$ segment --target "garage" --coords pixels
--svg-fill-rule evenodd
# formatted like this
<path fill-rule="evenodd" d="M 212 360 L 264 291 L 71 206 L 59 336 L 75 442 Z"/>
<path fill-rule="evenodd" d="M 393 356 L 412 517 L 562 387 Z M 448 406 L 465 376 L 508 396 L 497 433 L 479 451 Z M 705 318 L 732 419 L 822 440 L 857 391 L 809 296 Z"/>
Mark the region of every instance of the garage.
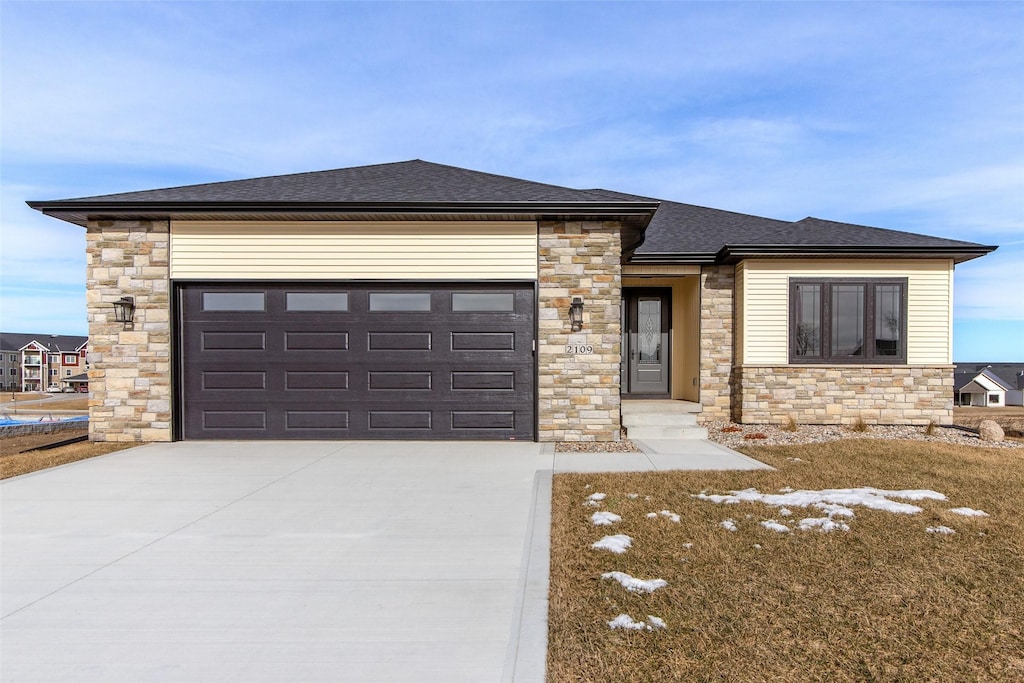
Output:
<path fill-rule="evenodd" d="M 451 283 L 285 283 L 219 282 L 215 283 L 178 283 L 176 287 L 178 412 L 176 428 L 180 439 L 535 439 L 535 283 Z"/>

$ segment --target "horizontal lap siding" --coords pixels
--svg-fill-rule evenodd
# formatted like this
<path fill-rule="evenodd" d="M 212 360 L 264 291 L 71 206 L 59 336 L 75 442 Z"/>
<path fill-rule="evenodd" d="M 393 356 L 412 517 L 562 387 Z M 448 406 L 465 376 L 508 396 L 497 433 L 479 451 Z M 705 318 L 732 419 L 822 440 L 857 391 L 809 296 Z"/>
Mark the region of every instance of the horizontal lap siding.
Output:
<path fill-rule="evenodd" d="M 171 277 L 177 279 L 285 279 L 289 280 L 344 279 L 537 279 L 537 228 L 534 222 L 493 221 L 489 222 L 214 222 L 174 221 L 171 227 Z"/>
<path fill-rule="evenodd" d="M 749 260 L 742 264 L 742 280 L 738 279 L 737 289 L 740 299 L 738 321 L 741 328 L 742 363 L 749 365 L 779 365 L 788 363 L 788 284 L 790 278 L 854 278 L 908 277 L 908 364 L 950 364 L 951 358 L 952 291 L 952 263 L 948 260 L 772 261 Z"/>

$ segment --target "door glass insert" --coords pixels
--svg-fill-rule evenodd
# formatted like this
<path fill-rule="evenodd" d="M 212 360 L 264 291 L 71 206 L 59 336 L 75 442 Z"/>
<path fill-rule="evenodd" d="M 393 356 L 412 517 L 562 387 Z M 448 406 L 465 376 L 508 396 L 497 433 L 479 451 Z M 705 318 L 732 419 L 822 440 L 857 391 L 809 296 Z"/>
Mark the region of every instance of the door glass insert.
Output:
<path fill-rule="evenodd" d="M 638 302 L 638 359 L 640 364 L 659 364 L 661 360 L 661 332 L 662 328 L 661 315 L 661 298 L 641 298 Z"/>
<path fill-rule="evenodd" d="M 510 292 L 455 292 L 451 294 L 452 312 L 514 312 L 514 295 Z"/>
<path fill-rule="evenodd" d="M 348 311 L 348 294 L 344 292 L 286 292 L 286 310 L 295 312 L 304 311 L 324 312 L 335 311 Z"/>
<path fill-rule="evenodd" d="M 374 312 L 394 312 L 398 311 L 409 312 L 430 311 L 430 292 L 370 292 L 369 297 L 369 311 Z"/>
<path fill-rule="evenodd" d="M 265 294 L 261 292 L 202 292 L 202 311 L 265 311 Z"/>

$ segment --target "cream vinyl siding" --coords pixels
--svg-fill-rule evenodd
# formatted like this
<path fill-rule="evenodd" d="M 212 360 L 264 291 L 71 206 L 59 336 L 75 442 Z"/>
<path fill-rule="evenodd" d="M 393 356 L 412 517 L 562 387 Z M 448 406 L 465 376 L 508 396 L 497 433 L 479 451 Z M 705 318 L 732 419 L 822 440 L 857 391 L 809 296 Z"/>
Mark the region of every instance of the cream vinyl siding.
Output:
<path fill-rule="evenodd" d="M 749 365 L 788 365 L 789 278 L 892 277 L 906 277 L 908 281 L 908 365 L 950 364 L 952 353 L 952 297 L 953 261 L 944 260 L 825 260 L 805 261 L 769 260 L 746 260 L 737 267 L 737 345 L 741 350 L 741 363 Z"/>
<path fill-rule="evenodd" d="M 326 279 L 498 279 L 537 280 L 537 223 L 521 221 L 463 222 L 242 222 L 173 221 L 171 226 L 170 245 L 171 278 L 212 280 L 225 279 L 307 280 Z"/>

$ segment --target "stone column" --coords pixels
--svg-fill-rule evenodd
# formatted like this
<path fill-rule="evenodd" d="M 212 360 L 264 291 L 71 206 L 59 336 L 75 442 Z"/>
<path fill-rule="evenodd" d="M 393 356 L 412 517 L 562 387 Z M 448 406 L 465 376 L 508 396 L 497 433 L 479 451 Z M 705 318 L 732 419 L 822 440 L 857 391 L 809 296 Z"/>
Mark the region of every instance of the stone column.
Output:
<path fill-rule="evenodd" d="M 547 221 L 539 223 L 538 385 L 539 440 L 544 441 L 618 441 L 621 435 L 620 412 L 621 310 L 621 238 L 619 222 L 571 222 Z M 582 331 L 572 333 L 567 311 L 574 295 L 584 300 L 584 322 Z"/>
<path fill-rule="evenodd" d="M 87 306 L 89 327 L 90 439 L 96 441 L 171 441 L 171 394 L 169 226 L 168 221 L 90 221 L 87 228 Z M 112 303 L 123 296 L 134 297 L 136 309 L 133 328 L 127 330 L 114 319 Z"/>
<path fill-rule="evenodd" d="M 700 399 L 703 409 L 701 415 L 701 421 L 728 420 L 732 418 L 732 404 L 734 349 L 734 298 L 735 270 L 732 265 L 702 266 L 700 281 Z"/>

